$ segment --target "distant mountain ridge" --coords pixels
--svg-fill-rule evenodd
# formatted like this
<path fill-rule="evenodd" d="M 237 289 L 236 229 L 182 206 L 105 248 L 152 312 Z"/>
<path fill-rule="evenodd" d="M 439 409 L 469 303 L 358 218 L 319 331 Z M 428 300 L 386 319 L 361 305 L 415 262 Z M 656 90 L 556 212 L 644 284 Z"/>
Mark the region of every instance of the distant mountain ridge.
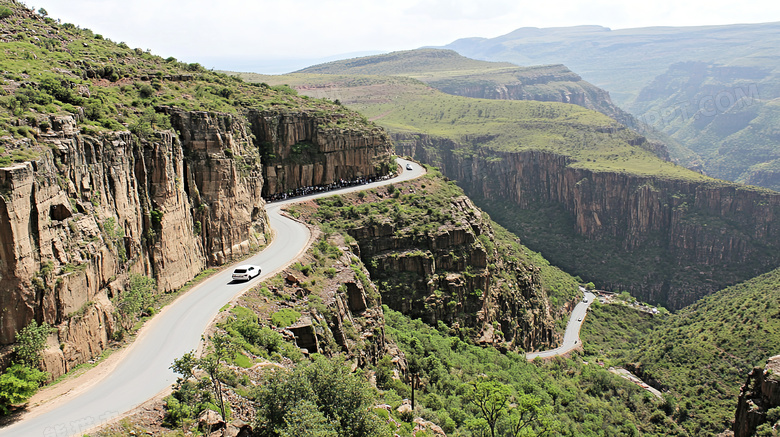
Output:
<path fill-rule="evenodd" d="M 583 26 L 564 28 L 522 28 L 497 38 L 470 38 L 458 40 L 444 47 L 477 59 L 512 62 L 523 65 L 563 63 L 593 84 L 610 92 L 616 103 L 639 119 L 679 143 L 670 148 L 671 158 L 676 162 L 718 178 L 780 190 L 780 135 L 775 127 L 780 119 L 777 100 L 780 94 L 780 23 L 688 27 L 656 27 L 614 30 L 598 26 Z"/>
<path fill-rule="evenodd" d="M 507 61 L 522 65 L 554 64 L 563 63 L 588 81 L 611 92 L 613 98 L 620 105 L 630 102 L 640 90 L 674 63 L 695 60 L 729 64 L 762 65 L 766 56 L 776 57 L 780 39 L 780 22 L 770 23 L 688 27 L 654 27 L 614 30 L 600 26 L 581 26 L 557 28 L 521 28 L 497 38 L 470 38 L 460 39 L 439 48 L 452 49 L 467 57 L 500 62 Z"/>
<path fill-rule="evenodd" d="M 447 94 L 466 97 L 505 100 L 527 100 L 570 103 L 600 112 L 634 129 L 645 130 L 639 121 L 613 103 L 608 92 L 584 80 L 564 65 L 560 64 L 523 67 L 507 62 L 480 61 L 463 56 L 452 50 L 425 48 L 336 61 L 317 65 L 297 71 L 298 74 L 405 76 L 419 80 Z M 657 143 L 656 148 L 659 156 L 668 160 L 668 155 L 664 145 Z"/>

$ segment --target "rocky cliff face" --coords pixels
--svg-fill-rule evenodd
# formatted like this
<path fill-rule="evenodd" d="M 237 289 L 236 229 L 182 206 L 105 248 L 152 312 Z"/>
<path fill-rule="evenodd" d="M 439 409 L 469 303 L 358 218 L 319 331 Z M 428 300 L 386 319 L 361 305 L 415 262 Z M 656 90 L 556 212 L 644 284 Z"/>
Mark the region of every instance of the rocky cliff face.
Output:
<path fill-rule="evenodd" d="M 541 286 L 538 268 L 524 263 L 510 254 L 500 253 L 494 242 L 493 229 L 467 197 L 452 199 L 452 204 L 443 209 L 452 222 L 428 233 L 407 233 L 401 224 L 394 222 L 373 222 L 352 229 L 348 232 L 358 243 L 360 255 L 375 282 L 381 285 L 383 303 L 413 318 L 421 318 L 434 327 L 440 321 L 483 344 L 514 348 L 518 346 L 530 351 L 557 344 L 558 340 L 546 295 Z"/>
<path fill-rule="evenodd" d="M 739 397 L 733 430 L 735 437 L 747 437 L 755 435 L 758 427 L 763 424 L 768 422 L 767 412 L 771 409 L 780 407 L 780 369 L 780 356 L 774 356 L 769 359 L 765 368 L 756 367 L 751 371 L 745 384 L 742 388 Z"/>
<path fill-rule="evenodd" d="M 34 319 L 57 327 L 46 354 L 45 367 L 55 377 L 101 353 L 115 331 L 113 298 L 121 295 L 130 272 L 154 277 L 160 293 L 178 289 L 208 265 L 219 265 L 246 254 L 265 240 L 268 229 L 262 196 L 264 179 L 258 143 L 262 142 L 283 156 L 290 155 L 290 146 L 310 140 L 323 160 L 312 163 L 306 157 L 267 169 L 273 176 L 275 191 L 334 181 L 387 168 L 390 144 L 379 131 L 373 136 L 352 135 L 348 130 L 315 129 L 317 120 L 301 115 L 263 113 L 262 123 L 254 118 L 202 112 L 188 112 L 164 108 L 174 129 L 140 137 L 129 132 L 111 132 L 92 136 L 80 134 L 72 117 L 56 117 L 49 120 L 51 128 L 36 140 L 50 149 L 37 160 L 0 169 L 0 307 L 0 344 L 12 344 L 16 331 Z M 251 127 L 264 134 L 254 140 Z M 297 175 L 279 179 L 274 168 L 286 175 Z M 276 126 L 265 131 L 259 126 Z"/>
<path fill-rule="evenodd" d="M 421 135 L 399 135 L 395 138 L 401 153 L 410 153 L 425 162 L 438 166 L 496 219 L 523 238 L 526 244 L 566 270 L 594 280 L 614 290 L 628 290 L 642 299 L 678 308 L 727 285 L 750 278 L 775 267 L 780 248 L 777 242 L 780 232 L 776 224 L 780 218 L 780 194 L 717 183 L 709 184 L 638 176 L 625 173 L 596 172 L 571 166 L 572 162 L 564 156 L 539 151 L 495 152 L 482 149 L 472 157 L 452 152 L 460 146 L 454 142 Z M 499 211 L 508 203 L 518 211 L 525 211 L 546 222 L 535 227 L 522 223 L 503 223 Z M 592 249 L 572 252 L 576 247 Z M 543 218 L 544 213 L 557 215 Z M 564 241 L 553 242 L 565 235 Z"/>
<path fill-rule="evenodd" d="M 265 182 L 263 195 L 267 196 L 302 187 L 327 184 L 342 179 L 348 180 L 375 175 L 387 174 L 393 165 L 390 161 L 391 150 L 387 136 L 381 129 L 357 130 L 338 125 L 339 113 L 326 117 L 313 113 L 283 113 L 264 111 L 249 112 L 248 118 L 263 155 Z"/>
<path fill-rule="evenodd" d="M 15 332 L 33 319 L 59 327 L 51 343 L 58 346 L 47 351 L 46 368 L 55 376 L 101 353 L 114 331 L 112 298 L 121 295 L 128 273 L 139 273 L 155 278 L 160 293 L 179 288 L 209 264 L 218 264 L 244 252 L 264 238 L 265 219 L 259 194 L 262 184 L 259 165 L 251 161 L 244 175 L 227 153 L 237 156 L 251 156 L 247 134 L 230 130 L 234 126 L 229 116 L 215 117 L 205 113 L 172 113 L 172 118 L 183 139 L 170 132 L 158 132 L 144 139 L 123 131 L 97 136 L 80 135 L 72 118 L 66 117 L 52 121 L 59 128 L 38 140 L 50 146 L 51 151 L 35 161 L 0 169 L 0 238 L 2 250 L 0 304 L 5 309 L 0 316 L 0 343 L 13 343 Z"/>

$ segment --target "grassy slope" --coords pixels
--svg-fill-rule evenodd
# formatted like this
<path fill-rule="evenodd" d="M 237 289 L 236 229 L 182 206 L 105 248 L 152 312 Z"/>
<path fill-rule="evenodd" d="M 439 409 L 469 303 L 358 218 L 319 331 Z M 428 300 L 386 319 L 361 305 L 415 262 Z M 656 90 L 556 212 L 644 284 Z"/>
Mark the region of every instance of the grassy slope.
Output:
<path fill-rule="evenodd" d="M 514 64 L 506 62 L 491 62 L 477 60 L 461 56 L 450 50 L 428 49 L 403 51 L 380 55 L 337 61 L 313 66 L 300 70 L 294 73 L 368 75 L 423 77 L 434 78 L 473 73 L 482 73 L 495 71 L 508 72 L 533 69 L 520 68 Z"/>
<path fill-rule="evenodd" d="M 164 59 L 139 49 L 132 49 L 123 43 L 116 43 L 87 29 L 82 29 L 70 24 L 59 25 L 51 19 L 42 17 L 17 4 L 7 4 L 14 14 L 0 20 L 0 32 L 5 40 L 0 55 L 0 69 L 4 87 L 0 95 L 0 136 L 6 139 L 0 151 L 0 165 L 36 158 L 38 152 L 34 142 L 30 146 L 11 143 L 28 143 L 46 130 L 50 122 L 49 116 L 78 114 L 81 107 L 86 117 L 79 121 L 79 129 L 88 133 L 116 130 L 143 131 L 142 127 L 163 129 L 168 128 L 164 118 L 153 109 L 162 106 L 174 106 L 188 110 L 217 111 L 238 114 L 247 108 L 277 110 L 306 110 L 324 114 L 339 112 L 346 116 L 337 120 L 339 127 L 367 128 L 361 116 L 329 101 L 313 100 L 286 87 L 271 88 L 263 85 L 246 83 L 237 78 L 209 71 L 198 64 L 184 64 L 171 57 Z"/>
<path fill-rule="evenodd" d="M 302 74 L 354 75 L 400 76 L 413 78 L 429 84 L 436 88 L 451 94 L 459 94 L 447 91 L 472 86 L 521 86 L 529 94 L 560 96 L 562 90 L 596 90 L 596 87 L 582 81 L 580 77 L 562 65 L 549 65 L 522 67 L 506 62 L 495 62 L 476 60 L 462 56 L 451 50 L 431 49 L 418 49 L 332 62 L 313 66 L 294 72 Z"/>
<path fill-rule="evenodd" d="M 749 371 L 755 366 L 763 366 L 768 358 L 780 352 L 780 268 L 711 295 L 660 322 L 643 317 L 628 309 L 605 307 L 595 309 L 586 321 L 583 338 L 587 345 L 586 352 L 612 360 L 617 363 L 633 361 L 641 363 L 645 373 L 670 389 L 679 400 L 679 405 L 685 406 L 690 418 L 680 423 L 695 435 L 709 435 L 723 430 L 734 417 L 737 397 Z"/>
<path fill-rule="evenodd" d="M 466 138 L 491 138 L 487 141 L 480 141 L 479 146 L 501 151 L 546 150 L 569 156 L 578 161 L 574 166 L 600 171 L 627 172 L 642 175 L 654 175 L 666 178 L 715 182 L 715 180 L 662 160 L 650 153 L 628 143 L 638 136 L 602 114 L 573 105 L 548 102 L 475 99 L 444 94 L 412 79 L 397 77 L 292 74 L 280 76 L 244 76 L 245 80 L 290 85 L 309 95 L 337 99 L 364 114 L 391 132 L 423 133 L 460 141 Z M 603 133 L 613 129 L 616 133 Z"/>

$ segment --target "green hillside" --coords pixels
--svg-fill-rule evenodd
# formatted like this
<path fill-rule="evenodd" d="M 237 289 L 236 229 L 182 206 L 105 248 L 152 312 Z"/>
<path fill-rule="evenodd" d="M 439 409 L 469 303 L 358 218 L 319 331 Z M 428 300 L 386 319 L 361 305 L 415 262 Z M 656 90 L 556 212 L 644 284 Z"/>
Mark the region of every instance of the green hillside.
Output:
<path fill-rule="evenodd" d="M 715 177 L 780 190 L 780 174 L 776 169 L 776 162 L 780 157 L 780 133 L 777 127 L 780 120 L 778 101 L 780 97 L 780 69 L 768 66 L 721 65 L 703 62 L 686 62 L 673 65 L 645 88 L 628 108 L 649 124 L 669 135 L 694 153 L 690 156 L 677 156 L 681 163 L 698 168 Z"/>
<path fill-rule="evenodd" d="M 356 129 L 363 125 L 361 116 L 329 101 L 316 101 L 300 95 L 290 88 L 246 83 L 237 78 L 207 70 L 197 63 L 182 63 L 171 57 L 165 59 L 138 48 L 133 49 L 123 42 L 116 43 L 103 36 L 68 23 L 60 25 L 53 20 L 13 3 L 3 7 L 6 11 L 0 19 L 0 32 L 3 36 L 3 49 L 0 53 L 0 69 L 4 84 L 0 93 L 0 137 L 4 138 L 0 152 L 0 165 L 32 159 L 39 155 L 35 138 L 45 134 L 57 116 L 73 116 L 81 132 L 89 134 L 127 129 L 138 135 L 148 135 L 155 129 L 171 128 L 163 107 L 176 107 L 188 110 L 216 111 L 235 114 L 247 108 L 277 110 L 299 109 L 320 112 L 341 112 L 338 124 Z"/>
<path fill-rule="evenodd" d="M 643 122 L 672 140 L 667 142 L 671 158 L 682 165 L 699 170 L 713 177 L 774 189 L 780 189 L 780 172 L 776 171 L 780 139 L 776 131 L 777 117 L 774 101 L 780 97 L 780 71 L 776 49 L 780 43 L 780 23 L 765 23 L 696 27 L 659 27 L 613 30 L 598 26 L 585 26 L 543 29 L 523 28 L 496 38 L 469 38 L 456 41 L 444 47 L 469 57 L 527 65 L 563 63 L 590 82 L 610 92 L 614 101 Z"/>
<path fill-rule="evenodd" d="M 314 66 L 295 72 L 305 74 L 403 76 L 417 79 L 444 93 L 467 97 L 507 100 L 529 100 L 571 103 L 601 112 L 632 128 L 644 128 L 641 124 L 629 114 L 613 104 L 607 92 L 587 82 L 563 65 L 546 65 L 523 67 L 503 62 L 480 61 L 462 56 L 451 50 L 431 49 L 417 49 L 339 61 Z"/>
<path fill-rule="evenodd" d="M 478 99 L 450 95 L 437 91 L 414 79 L 399 77 L 290 74 L 278 76 L 242 75 L 246 81 L 262 81 L 275 85 L 287 84 L 298 89 L 301 94 L 336 99 L 363 114 L 392 133 L 422 133 L 450 139 L 462 144 L 462 153 L 474 153 L 482 148 L 501 151 L 543 150 L 559 153 L 570 157 L 576 161 L 572 166 L 600 171 L 625 172 L 641 175 L 655 175 L 666 178 L 702 181 L 716 181 L 700 174 L 662 160 L 649 151 L 633 145 L 640 137 L 607 116 L 575 105 L 549 102 Z"/>
<path fill-rule="evenodd" d="M 694 435 L 712 435 L 725 429 L 734 418 L 737 397 L 749 371 L 755 366 L 763 366 L 768 358 L 777 354 L 780 347 L 780 268 L 737 285 L 721 290 L 662 320 L 650 320 L 625 307 L 602 306 L 593 308 L 585 324 L 583 340 L 587 345 L 586 354 L 596 359 L 610 359 L 616 364 L 634 362 L 639 364 L 647 380 L 656 380 L 676 397 L 678 405 L 686 410 L 687 418 L 679 423 Z M 621 336 L 603 335 L 608 327 L 597 327 L 609 319 L 618 332 L 638 329 L 642 334 L 621 342 Z"/>
<path fill-rule="evenodd" d="M 465 57 L 451 50 L 429 49 L 418 49 L 337 61 L 316 65 L 294 72 L 295 73 L 328 74 L 369 75 L 423 77 L 437 78 L 449 76 L 457 76 L 473 73 L 501 72 L 507 74 L 518 71 L 531 70 L 520 68 L 516 65 L 508 62 L 494 62 L 482 61 Z"/>

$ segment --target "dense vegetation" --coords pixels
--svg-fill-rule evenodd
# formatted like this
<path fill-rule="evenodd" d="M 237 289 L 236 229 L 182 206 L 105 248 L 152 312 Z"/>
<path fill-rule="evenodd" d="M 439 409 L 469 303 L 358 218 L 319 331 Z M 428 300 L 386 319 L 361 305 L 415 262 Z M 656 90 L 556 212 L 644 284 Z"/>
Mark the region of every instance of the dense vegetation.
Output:
<path fill-rule="evenodd" d="M 679 410 L 686 412 L 678 422 L 693 435 L 711 435 L 728 428 L 733 420 L 737 397 L 749 371 L 755 366 L 764 366 L 768 358 L 777 354 L 780 341 L 780 270 L 776 270 L 711 295 L 661 321 L 625 307 L 606 306 L 594 307 L 585 322 L 583 334 L 587 355 L 615 364 L 636 363 L 643 376 L 668 389 L 674 395 Z"/>
<path fill-rule="evenodd" d="M 34 320 L 16 334 L 16 345 L 14 346 L 11 366 L 0 374 L 0 415 L 8 414 L 13 406 L 23 404 L 36 392 L 41 384 L 49 379 L 50 375 L 38 370 L 42 352 L 46 346 L 46 339 L 51 328 L 46 324 L 38 325 Z"/>
<path fill-rule="evenodd" d="M 448 335 L 447 330 L 438 330 L 386 308 L 385 315 L 390 327 L 389 332 L 406 354 L 409 362 L 418 362 L 423 388 L 417 395 L 423 401 L 422 415 L 440 424 L 451 435 L 478 435 L 487 423 L 480 419 L 480 413 L 469 400 L 471 383 L 485 379 L 497 381 L 508 386 L 516 399 L 526 394 L 538 399 L 540 405 L 550 407 L 547 412 L 554 420 L 552 435 L 612 435 L 619 436 L 642 435 L 685 435 L 663 411 L 663 403 L 642 389 L 594 364 L 585 364 L 579 359 L 558 359 L 528 363 L 524 356 L 512 353 L 502 354 L 491 348 L 480 348 Z M 394 389 L 405 395 L 402 388 L 396 385 Z"/>

